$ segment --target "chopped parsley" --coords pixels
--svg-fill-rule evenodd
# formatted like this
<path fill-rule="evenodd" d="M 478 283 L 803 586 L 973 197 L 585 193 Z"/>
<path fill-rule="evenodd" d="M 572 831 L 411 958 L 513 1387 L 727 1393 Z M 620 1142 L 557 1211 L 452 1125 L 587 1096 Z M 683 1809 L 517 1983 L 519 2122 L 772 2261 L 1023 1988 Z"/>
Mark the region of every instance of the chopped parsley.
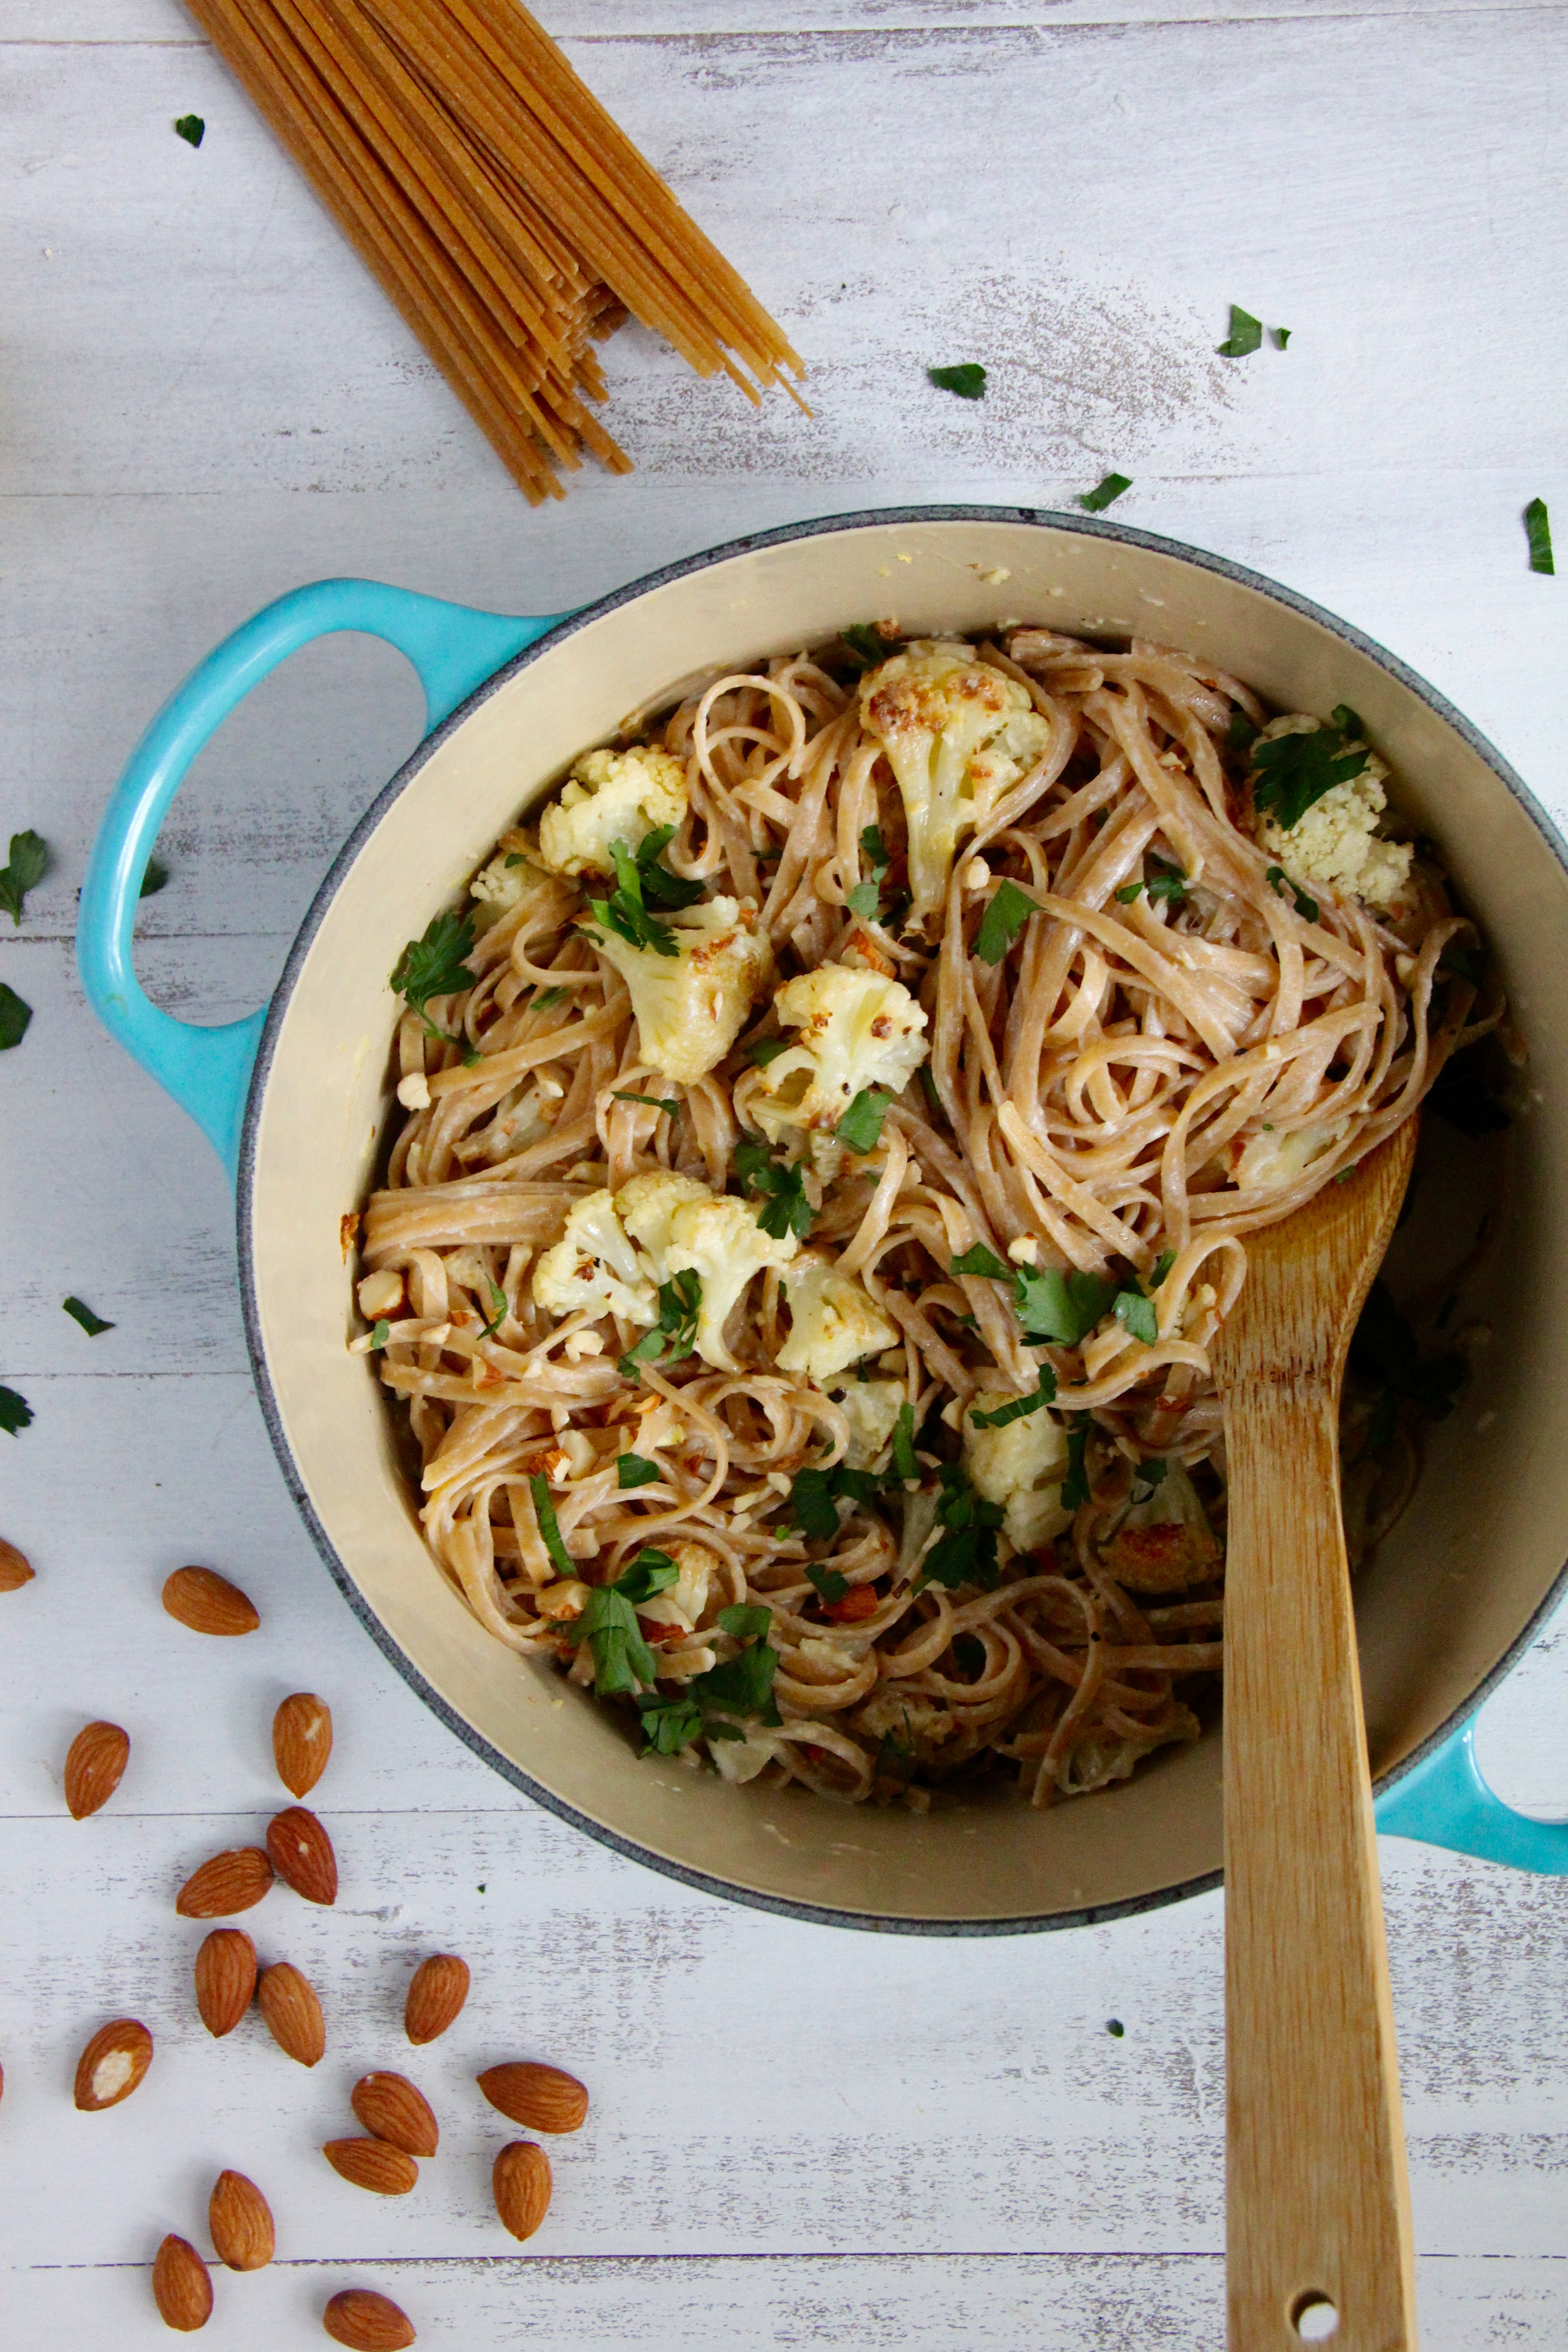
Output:
<path fill-rule="evenodd" d="M 643 893 L 657 904 L 675 910 L 697 904 L 704 897 L 706 887 L 702 881 L 679 876 L 658 861 L 674 835 L 675 828 L 668 825 L 652 830 L 638 845 L 634 862 Z M 620 861 L 616 860 L 617 880 L 624 884 Z"/>
<path fill-rule="evenodd" d="M 550 1558 L 563 1577 L 576 1577 L 576 1569 L 562 1537 L 547 1478 L 542 1475 L 532 1475 L 528 1480 L 541 1536 Z"/>
<path fill-rule="evenodd" d="M 883 1089 L 869 1088 L 859 1090 L 834 1129 L 836 1136 L 851 1152 L 863 1156 L 872 1151 L 878 1144 L 886 1113 L 893 1097 Z"/>
<path fill-rule="evenodd" d="M 1151 1290 L 1157 1290 L 1167 1277 L 1175 1262 L 1177 1253 L 1173 1248 L 1168 1247 L 1161 1255 L 1156 1262 L 1150 1277 Z"/>
<path fill-rule="evenodd" d="M 640 1378 L 640 1365 L 681 1360 L 694 1351 L 698 1312 L 701 1298 L 700 1279 L 693 1269 L 681 1269 L 658 1288 L 658 1321 L 617 1361 L 620 1377 L 636 1381 Z"/>
<path fill-rule="evenodd" d="M 639 1700 L 639 1716 L 646 1744 L 641 1753 L 673 1756 L 684 1749 L 704 1732 L 705 1727 L 700 1705 L 686 1696 L 665 1699 L 646 1693 Z M 735 1736 L 728 1727 L 721 1727 L 720 1736 Z"/>
<path fill-rule="evenodd" d="M 792 1233 L 803 1241 L 810 1235 L 815 1215 L 805 1193 L 802 1166 L 773 1160 L 764 1146 L 744 1136 L 735 1147 L 735 1165 L 742 1184 L 754 1194 L 764 1196 L 766 1204 L 758 1213 L 759 1229 L 776 1240 Z"/>
<path fill-rule="evenodd" d="M 116 1328 L 114 1324 L 100 1318 L 80 1299 L 73 1296 L 63 1300 L 63 1310 L 74 1319 L 90 1339 Z"/>
<path fill-rule="evenodd" d="M 34 1417 L 32 1411 L 19 1392 L 5 1385 L 0 1385 L 0 1432 L 15 1436 L 30 1424 Z"/>
<path fill-rule="evenodd" d="M 1113 895 L 1118 903 L 1131 904 L 1145 888 L 1151 900 L 1167 899 L 1175 908 L 1185 901 L 1187 877 L 1183 869 L 1156 856 L 1151 856 L 1149 863 L 1153 871 L 1146 877 L 1139 877 L 1118 888 Z"/>
<path fill-rule="evenodd" d="M 1158 1339 L 1157 1313 L 1152 1301 L 1134 1288 L 1123 1288 L 1117 1293 L 1113 1307 L 1115 1318 L 1128 1333 L 1146 1345 L 1153 1346 Z"/>
<path fill-rule="evenodd" d="M 564 987 L 552 986 L 544 989 L 535 996 L 531 1009 L 536 1012 L 550 1009 L 566 1001 L 569 992 Z"/>
<path fill-rule="evenodd" d="M 829 1540 L 837 1534 L 839 1523 L 836 1504 L 839 1497 L 864 1504 L 874 1500 L 885 1486 L 897 1483 L 904 1474 L 897 1468 L 883 1477 L 870 1472 L 852 1469 L 841 1463 L 827 1468 L 810 1466 L 797 1473 L 792 1484 L 789 1503 L 790 1516 L 784 1524 L 794 1527 L 812 1540 Z"/>
<path fill-rule="evenodd" d="M 964 400 L 979 400 L 985 395 L 988 373 L 983 364 L 968 362 L 954 365 L 931 368 L 927 371 L 929 380 L 935 387 L 951 393 Z"/>
<path fill-rule="evenodd" d="M 1014 1270 L 1005 1265 L 984 1244 L 976 1244 L 951 1262 L 950 1272 L 959 1276 L 973 1276 L 1005 1281 L 1013 1279 Z"/>
<path fill-rule="evenodd" d="M 32 1018 L 32 1008 L 5 983 L 0 982 L 0 1051 L 14 1047 L 20 1043 Z"/>
<path fill-rule="evenodd" d="M 1527 532 L 1530 568 L 1533 572 L 1548 575 L 1555 574 L 1548 508 L 1540 497 L 1532 499 L 1524 510 L 1523 518 Z"/>
<path fill-rule="evenodd" d="M 1233 710 L 1228 725 L 1226 738 L 1227 749 L 1243 753 L 1248 752 L 1261 730 L 1244 710 L 1238 708 Z"/>
<path fill-rule="evenodd" d="M 679 909 L 697 903 L 706 895 L 704 884 L 676 876 L 658 862 L 660 854 L 673 835 L 673 826 L 655 828 L 642 840 L 634 856 L 623 841 L 611 842 L 610 847 L 617 886 L 608 898 L 588 900 L 593 915 L 599 923 L 634 947 L 675 959 L 680 951 L 674 931 L 648 910 L 647 900 L 663 908 Z"/>
<path fill-rule="evenodd" d="M 205 127 L 204 119 L 193 113 L 174 120 L 173 125 L 175 134 L 195 149 L 199 149 L 204 139 Z"/>
<path fill-rule="evenodd" d="M 1440 958 L 1440 969 L 1451 971 L 1473 986 L 1479 986 L 1484 975 L 1484 961 L 1479 950 L 1466 945 L 1450 943 L 1444 950 Z"/>
<path fill-rule="evenodd" d="M 503 1288 L 489 1276 L 486 1279 L 491 1305 L 491 1319 L 483 1325 L 480 1337 L 492 1338 L 509 1311 L 509 1304 Z"/>
<path fill-rule="evenodd" d="M 1150 1456 L 1134 1465 L 1131 1500 L 1134 1507 L 1150 1501 L 1164 1478 L 1167 1468 L 1165 1460 Z"/>
<path fill-rule="evenodd" d="M 1270 331 L 1277 348 L 1282 351 L 1288 348 L 1292 330 L 1281 327 L 1277 327 Z"/>
<path fill-rule="evenodd" d="M 873 1771 L 874 1780 L 887 1780 L 900 1790 L 907 1790 L 912 1780 L 918 1759 L 912 1740 L 909 1734 L 908 1716 L 906 1711 L 904 1734 L 889 1729 L 885 1732 L 879 1743 Z"/>
<path fill-rule="evenodd" d="M 1003 1507 L 976 1495 L 961 1464 L 942 1464 L 938 1471 L 942 1485 L 937 1523 L 943 1532 L 922 1560 L 916 1590 L 935 1582 L 951 1591 L 968 1583 L 984 1591 L 994 1590 L 999 1575 L 995 1529 L 1003 1523 Z"/>
<path fill-rule="evenodd" d="M 635 1693 L 639 1685 L 650 1685 L 657 1680 L 657 1663 L 638 1624 L 635 1607 L 678 1581 L 679 1572 L 674 1560 L 663 1552 L 645 1548 L 614 1583 L 589 1588 L 582 1612 L 567 1628 L 567 1638 L 575 1645 L 587 1639 L 595 1664 L 595 1693 L 599 1696 Z M 545 1483 L 531 1478 L 538 1508 L 538 1488 Z"/>
<path fill-rule="evenodd" d="M 1000 961 L 1031 914 L 1038 910 L 1037 902 L 1011 880 L 1004 879 L 988 903 L 973 941 L 973 951 L 981 961 L 993 965 Z"/>
<path fill-rule="evenodd" d="M 890 649 L 888 640 L 873 624 L 851 624 L 840 631 L 840 637 L 868 667 L 879 666 L 888 656 Z"/>
<path fill-rule="evenodd" d="M 917 1076 L 930 1108 L 938 1115 L 943 1115 L 943 1107 L 933 1075 L 928 1063 L 922 1063 L 918 1069 Z"/>
<path fill-rule="evenodd" d="M 1079 497 L 1078 503 L 1091 514 L 1102 511 L 1131 487 L 1131 478 L 1114 471 L 1105 475 L 1093 490 Z"/>
<path fill-rule="evenodd" d="M 893 1433 L 892 1448 L 892 1476 L 900 1482 L 920 1478 L 921 1471 L 913 1449 L 913 1407 L 907 1400 L 900 1407 Z"/>
<path fill-rule="evenodd" d="M 1309 922 L 1317 923 L 1321 913 L 1319 903 L 1301 888 L 1277 865 L 1267 868 L 1266 879 L 1278 897 L 1284 898 L 1288 892 L 1293 900 L 1296 912 Z"/>
<path fill-rule="evenodd" d="M 789 1049 L 790 1041 L 783 1037 L 770 1037 L 756 1041 L 745 1049 L 744 1059 L 753 1066 L 765 1067 Z"/>
<path fill-rule="evenodd" d="M 160 893 L 169 881 L 169 869 L 156 857 L 149 857 L 139 892 L 139 898 L 144 898 Z"/>
<path fill-rule="evenodd" d="M 617 1455 L 617 1485 L 621 1491 L 637 1488 L 660 1480 L 664 1475 L 658 1465 L 629 1450 Z"/>
<path fill-rule="evenodd" d="M 1468 1373 L 1463 1357 L 1454 1354 L 1423 1361 L 1412 1329 L 1400 1311 L 1386 1283 L 1380 1277 L 1373 1284 L 1352 1339 L 1351 1363 L 1362 1376 L 1378 1383 L 1381 1391 L 1368 1432 L 1368 1448 L 1376 1451 L 1392 1437 L 1398 1403 L 1408 1401 L 1428 1420 L 1440 1421 L 1453 1412 L 1458 1391 Z"/>
<path fill-rule="evenodd" d="M 681 1107 L 678 1099 L 668 1097 L 659 1097 L 631 1091 L 614 1091 L 612 1099 L 655 1108 L 672 1119 L 679 1116 Z"/>
<path fill-rule="evenodd" d="M 806 1577 L 825 1603 L 832 1604 L 842 1601 L 850 1590 L 847 1578 L 838 1570 L 809 1564 L 805 1570 Z"/>
<path fill-rule="evenodd" d="M 720 1612 L 721 1629 L 735 1633 L 736 1627 L 725 1623 L 726 1619 L 764 1621 L 751 1627 L 757 1637 L 750 1640 L 735 1657 L 721 1662 L 687 1685 L 688 1691 L 707 1717 L 710 1712 L 759 1717 L 764 1725 L 776 1726 L 781 1719 L 773 1694 L 779 1654 L 763 1637 L 771 1620 L 771 1612 L 764 1609 L 738 1608 Z"/>
<path fill-rule="evenodd" d="M 1053 1403 L 1058 1391 L 1055 1370 L 1047 1363 L 1039 1367 L 1038 1387 L 1035 1391 L 1012 1400 L 1003 1406 L 985 1412 L 971 1412 L 970 1425 L 979 1431 L 1000 1428 Z"/>
<path fill-rule="evenodd" d="M 390 1338 L 390 1323 L 384 1318 L 374 1322 L 371 1335 L 371 1347 L 373 1350 L 384 1349 L 388 1344 Z"/>
<path fill-rule="evenodd" d="M 870 869 L 870 878 L 856 886 L 847 893 L 846 903 L 850 911 L 864 919 L 876 920 L 879 912 L 882 883 L 888 872 L 889 861 L 879 828 L 870 824 L 862 830 L 859 839 L 860 849 Z"/>
<path fill-rule="evenodd" d="M 469 921 L 448 911 L 435 918 L 418 941 L 407 941 L 390 976 L 389 984 L 420 1017 L 431 1035 L 446 1037 L 430 1019 L 426 1009 L 429 1000 L 471 988 L 476 976 L 468 969 L 465 960 L 474 948 L 474 937 Z"/>
<path fill-rule="evenodd" d="M 1233 302 L 1230 307 L 1230 331 L 1226 341 L 1217 347 L 1219 354 L 1235 359 L 1247 356 L 1259 350 L 1262 340 L 1262 325 L 1258 320 Z"/>
<path fill-rule="evenodd" d="M 1348 737 L 1361 734 L 1361 722 L 1346 705 L 1336 706 L 1331 723 L 1310 732 L 1294 732 L 1258 743 L 1252 752 L 1255 804 L 1259 813 L 1270 813 L 1283 830 L 1289 832 L 1316 803 L 1336 786 L 1350 782 L 1363 772 L 1369 757 L 1363 742 L 1349 749 Z"/>
<path fill-rule="evenodd" d="M 1125 2029 L 1121 2021 L 1112 2018 L 1106 2022 L 1106 2030 L 1110 2038 L 1124 2038 Z"/>
<path fill-rule="evenodd" d="M 10 836 L 8 865 L 0 869 L 0 910 L 10 913 L 15 927 L 20 927 L 26 894 L 41 880 L 48 866 L 48 850 L 44 841 L 34 830 L 26 829 Z"/>
<path fill-rule="evenodd" d="M 1079 1508 L 1092 1498 L 1087 1471 L 1087 1445 L 1090 1423 L 1087 1413 L 1077 1417 L 1068 1433 L 1068 1469 L 1060 1487 L 1061 1507 L 1071 1511 Z"/>
<path fill-rule="evenodd" d="M 1116 1282 L 1073 1269 L 1064 1275 L 1058 1268 L 1019 1267 L 1016 1276 L 1017 1310 L 1022 1327 L 1029 1338 L 1075 1347 L 1098 1325 L 1119 1295 Z"/>

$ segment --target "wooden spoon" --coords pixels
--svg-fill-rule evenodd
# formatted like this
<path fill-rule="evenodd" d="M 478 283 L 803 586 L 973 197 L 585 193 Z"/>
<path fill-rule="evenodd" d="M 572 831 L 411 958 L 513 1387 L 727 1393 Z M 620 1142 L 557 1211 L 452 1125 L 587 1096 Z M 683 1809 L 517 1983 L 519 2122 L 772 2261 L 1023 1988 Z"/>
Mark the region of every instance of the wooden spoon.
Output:
<path fill-rule="evenodd" d="M 1212 1354 L 1223 1405 L 1230 1483 L 1226 1591 L 1224 1737 L 1227 2115 L 1227 2285 L 1229 2352 L 1298 2352 L 1300 2344 L 1331 2339 L 1334 2352 L 1415 2352 L 1414 2266 L 1404 2137 L 1354 1625 L 1341 1511 L 1338 1414 L 1350 1339 L 1395 1223 L 1415 1148 L 1415 1119 L 1282 1223 L 1248 1237 L 1247 1281 Z"/>

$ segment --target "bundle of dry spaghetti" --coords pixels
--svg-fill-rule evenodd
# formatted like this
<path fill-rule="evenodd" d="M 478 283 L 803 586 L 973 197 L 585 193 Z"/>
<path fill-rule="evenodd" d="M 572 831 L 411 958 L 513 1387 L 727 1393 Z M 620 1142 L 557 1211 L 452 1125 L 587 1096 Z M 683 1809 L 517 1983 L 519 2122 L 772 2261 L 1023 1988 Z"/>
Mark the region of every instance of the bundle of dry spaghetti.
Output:
<path fill-rule="evenodd" d="M 776 325 L 517 0 L 187 0 L 193 13 L 531 500 L 564 495 L 558 467 L 578 468 L 584 447 L 620 473 L 632 462 L 583 404 L 605 397 L 605 382 L 592 349 L 629 315 L 662 335 L 700 375 L 726 373 L 752 401 L 802 364 Z"/>

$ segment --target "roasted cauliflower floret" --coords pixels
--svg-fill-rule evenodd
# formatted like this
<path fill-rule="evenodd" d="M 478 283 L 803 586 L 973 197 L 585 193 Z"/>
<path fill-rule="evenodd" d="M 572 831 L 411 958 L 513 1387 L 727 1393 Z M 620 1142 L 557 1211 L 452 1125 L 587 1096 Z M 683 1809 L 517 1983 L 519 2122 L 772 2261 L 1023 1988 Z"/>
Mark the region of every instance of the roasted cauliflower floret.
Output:
<path fill-rule="evenodd" d="M 521 858 L 509 864 L 506 853 L 498 854 L 475 876 L 469 887 L 474 902 L 473 919 L 477 929 L 482 932 L 520 902 L 531 880 L 529 866 Z"/>
<path fill-rule="evenodd" d="M 1259 819 L 1258 839 L 1266 853 L 1278 861 L 1289 877 L 1310 891 L 1314 881 L 1335 887 L 1380 909 L 1388 909 L 1409 890 L 1414 845 L 1379 838 L 1377 828 L 1387 806 L 1383 782 L 1388 772 L 1385 764 L 1369 751 L 1361 773 L 1332 786 L 1287 831 L 1268 813 Z M 1272 720 L 1257 740 L 1265 743 L 1290 734 L 1318 732 L 1321 721 L 1307 714 L 1292 714 Z M 1365 750 L 1359 739 L 1347 740 L 1346 751 Z"/>
<path fill-rule="evenodd" d="M 798 1255 L 789 1266 L 785 1295 L 793 1327 L 775 1360 L 781 1370 L 803 1374 L 821 1384 L 865 1357 L 897 1344 L 899 1328 L 877 1307 L 859 1283 L 838 1274 L 828 1258 L 813 1250 Z"/>
<path fill-rule="evenodd" d="M 1028 691 L 1004 673 L 976 662 L 967 646 L 917 641 L 863 679 L 859 690 L 863 723 L 883 748 L 900 788 L 907 822 L 913 923 L 942 905 L 958 842 L 1045 753 L 1050 740 L 1050 724 L 1035 711 Z"/>
<path fill-rule="evenodd" d="M 1219 1548 L 1188 1474 L 1180 1461 L 1169 1460 L 1152 1495 L 1131 1507 L 1106 1549 L 1106 1563 L 1120 1581 L 1141 1593 L 1166 1593 L 1211 1579 L 1219 1568 Z"/>
<path fill-rule="evenodd" d="M 748 1113 L 774 1144 L 791 1129 L 831 1133 L 859 1091 L 879 1087 L 895 1096 L 901 1092 L 927 1054 L 925 1013 L 904 985 L 868 970 L 829 962 L 786 983 L 773 999 L 782 1024 L 800 1031 L 799 1040 L 767 1066 L 763 1083 L 750 1100 Z"/>
<path fill-rule="evenodd" d="M 765 992 L 774 971 L 767 939 L 756 929 L 754 906 L 719 897 L 658 919 L 675 942 L 673 952 L 635 946 L 610 931 L 595 932 L 604 954 L 626 981 L 637 1017 L 642 1059 L 668 1078 L 686 1084 L 697 1080 L 722 1060 L 744 1025 L 753 1003 Z"/>
<path fill-rule="evenodd" d="M 784 1266 L 800 1248 L 793 1233 L 777 1239 L 763 1233 L 753 1212 L 737 1198 L 715 1195 L 695 1181 L 660 1172 L 633 1179 L 616 1197 L 616 1207 L 627 1231 L 641 1244 L 658 1284 L 668 1283 L 676 1274 L 689 1270 L 697 1275 L 700 1289 L 695 1336 L 696 1352 L 707 1362 L 726 1371 L 740 1369 L 724 1343 L 724 1323 L 754 1275 L 767 1265 Z"/>
<path fill-rule="evenodd" d="M 541 1255 L 532 1275 L 531 1290 L 534 1302 L 559 1319 L 585 1311 L 597 1317 L 612 1314 L 629 1323 L 650 1327 L 658 1318 L 657 1286 L 648 1265 L 627 1237 L 610 1192 L 601 1189 L 573 1205 L 563 1238 Z"/>
<path fill-rule="evenodd" d="M 847 1459 L 847 1466 L 865 1469 L 874 1465 L 890 1441 L 908 1392 L 902 1381 L 851 1381 L 835 1394 L 835 1401 L 845 1413 L 851 1428 Z"/>
<path fill-rule="evenodd" d="M 1062 1505 L 1060 1488 L 1069 1466 L 1068 1432 L 1047 1409 L 1041 1408 L 994 1429 L 977 1429 L 973 1423 L 974 1412 L 990 1412 L 1012 1400 L 1003 1391 L 982 1391 L 974 1397 L 963 1423 L 963 1459 L 974 1489 L 984 1499 L 1005 1507 L 1003 1530 L 1019 1551 L 1036 1550 L 1070 1525 L 1072 1513 Z"/>
<path fill-rule="evenodd" d="M 573 876 L 589 872 L 609 876 L 615 871 L 610 845 L 619 840 L 634 855 L 643 839 L 657 828 L 679 826 L 688 810 L 688 791 L 682 764 L 669 753 L 647 746 L 623 751 L 594 751 L 576 760 L 560 795 L 542 814 L 539 830 L 541 861 L 557 874 Z"/>

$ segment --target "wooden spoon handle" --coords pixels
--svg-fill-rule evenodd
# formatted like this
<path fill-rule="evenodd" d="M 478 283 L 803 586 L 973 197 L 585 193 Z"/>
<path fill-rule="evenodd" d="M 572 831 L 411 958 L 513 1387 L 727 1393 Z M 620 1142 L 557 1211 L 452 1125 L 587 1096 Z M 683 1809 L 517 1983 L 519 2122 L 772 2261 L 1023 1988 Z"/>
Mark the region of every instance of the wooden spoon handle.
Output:
<path fill-rule="evenodd" d="M 1414 2268 L 1403 2127 L 1354 1626 L 1340 1507 L 1336 1381 L 1252 1380 L 1239 1381 L 1224 1405 L 1230 1476 L 1226 1616 L 1225 1836 L 1227 2074 L 1227 2271 L 1229 2352 L 1295 2352 L 1324 2332 L 1305 2312 L 1326 2300 L 1340 2315 L 1331 2352 L 1415 2352 Z"/>

